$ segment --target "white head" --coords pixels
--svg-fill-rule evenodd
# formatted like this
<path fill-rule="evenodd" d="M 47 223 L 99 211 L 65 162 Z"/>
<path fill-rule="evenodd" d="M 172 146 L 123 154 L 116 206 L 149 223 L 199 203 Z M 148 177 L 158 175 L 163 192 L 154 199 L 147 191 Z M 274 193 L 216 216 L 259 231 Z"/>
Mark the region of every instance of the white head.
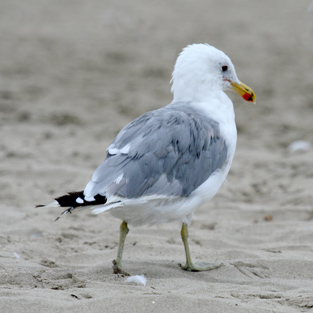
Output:
<path fill-rule="evenodd" d="M 185 47 L 178 57 L 172 75 L 172 86 L 171 90 L 175 100 L 191 101 L 192 100 L 203 100 L 209 95 L 216 92 L 222 92 L 228 89 L 232 89 L 244 97 L 245 100 L 253 102 L 256 100 L 252 89 L 241 83 L 238 78 L 234 67 L 229 57 L 223 52 L 207 44 L 194 44 Z"/>

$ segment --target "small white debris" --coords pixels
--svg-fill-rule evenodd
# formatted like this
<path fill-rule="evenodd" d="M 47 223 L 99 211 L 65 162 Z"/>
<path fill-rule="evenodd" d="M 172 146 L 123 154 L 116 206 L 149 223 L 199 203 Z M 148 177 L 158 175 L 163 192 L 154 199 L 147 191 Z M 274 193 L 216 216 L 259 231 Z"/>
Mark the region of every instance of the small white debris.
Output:
<path fill-rule="evenodd" d="M 144 285 L 145 287 L 147 280 L 144 275 L 134 275 L 136 276 L 131 276 L 126 279 L 126 281 L 127 283 L 132 282 L 136 283 L 138 285 Z"/>
<path fill-rule="evenodd" d="M 30 236 L 31 239 L 34 239 L 42 236 L 41 232 L 33 232 L 35 233 L 31 233 Z"/>
<path fill-rule="evenodd" d="M 84 203 L 84 200 L 79 197 L 76 199 L 76 202 L 80 204 Z"/>
<path fill-rule="evenodd" d="M 20 257 L 21 256 L 17 253 L 15 252 L 13 253 L 16 259 L 19 259 Z"/>
<path fill-rule="evenodd" d="M 291 153 L 302 151 L 309 151 L 311 148 L 311 144 L 309 142 L 302 140 L 298 140 L 293 142 L 288 146 L 288 151 Z"/>

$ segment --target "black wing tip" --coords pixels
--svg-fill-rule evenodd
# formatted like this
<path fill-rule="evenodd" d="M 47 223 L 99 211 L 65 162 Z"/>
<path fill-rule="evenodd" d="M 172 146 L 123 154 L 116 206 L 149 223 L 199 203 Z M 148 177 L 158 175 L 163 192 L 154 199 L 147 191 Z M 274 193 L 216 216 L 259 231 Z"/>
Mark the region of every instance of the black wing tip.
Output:
<path fill-rule="evenodd" d="M 67 194 L 59 197 L 55 199 L 61 207 L 69 207 L 59 215 L 55 220 L 55 222 L 61 218 L 64 214 L 71 213 L 72 210 L 81 207 L 93 205 L 99 205 L 104 204 L 107 202 L 107 198 L 98 194 L 95 196 L 93 201 L 86 201 L 84 198 L 84 191 L 80 191 L 76 192 L 70 192 Z M 45 207 L 45 205 L 37 205 L 36 208 L 41 207 Z M 80 197 L 81 201 L 79 204 L 77 201 L 78 197 L 79 199 Z"/>
<path fill-rule="evenodd" d="M 54 199 L 59 203 L 60 207 L 71 207 L 73 208 L 86 206 L 95 205 L 105 204 L 107 202 L 107 198 L 98 194 L 94 196 L 94 200 L 93 201 L 89 201 L 85 200 L 84 191 L 80 191 L 76 192 L 71 192 L 67 194 L 60 197 Z M 80 198 L 81 202 L 77 202 L 77 198 Z"/>
<path fill-rule="evenodd" d="M 88 202 L 84 198 L 84 192 L 83 190 L 81 191 L 73 192 L 69 192 L 68 194 L 55 198 L 60 207 L 67 207 L 67 209 L 60 214 L 55 220 L 55 222 L 61 218 L 64 215 L 71 212 L 74 209 L 81 207 L 92 205 L 102 204 L 106 203 L 107 200 L 105 196 L 97 195 L 93 198 L 96 200 Z M 46 205 L 36 205 L 36 208 L 46 207 Z M 78 198 L 82 201 L 77 202 Z"/>
<path fill-rule="evenodd" d="M 62 207 L 77 207 L 82 205 L 78 203 L 77 204 L 76 199 L 79 197 L 84 198 L 84 194 L 82 193 L 85 191 L 79 191 L 77 192 L 70 192 L 67 194 L 54 199 L 59 203 L 59 205 Z"/>

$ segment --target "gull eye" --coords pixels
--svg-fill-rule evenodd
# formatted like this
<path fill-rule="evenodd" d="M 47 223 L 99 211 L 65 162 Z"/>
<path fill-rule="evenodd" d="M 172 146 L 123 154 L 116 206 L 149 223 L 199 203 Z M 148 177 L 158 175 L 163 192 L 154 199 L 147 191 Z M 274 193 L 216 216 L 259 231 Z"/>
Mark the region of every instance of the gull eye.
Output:
<path fill-rule="evenodd" d="M 222 70 L 223 72 L 227 71 L 228 67 L 229 66 L 224 65 L 223 67 L 222 65 Z"/>

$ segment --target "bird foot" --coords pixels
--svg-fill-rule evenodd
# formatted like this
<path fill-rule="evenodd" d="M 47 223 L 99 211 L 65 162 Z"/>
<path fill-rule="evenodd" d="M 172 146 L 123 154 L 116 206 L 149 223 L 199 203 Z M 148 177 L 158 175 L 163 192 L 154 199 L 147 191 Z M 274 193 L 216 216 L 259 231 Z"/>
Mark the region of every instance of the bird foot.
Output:
<path fill-rule="evenodd" d="M 121 265 L 116 262 L 118 261 L 114 260 L 112 261 L 113 265 L 112 267 L 113 269 L 113 274 L 120 274 L 126 276 L 130 276 L 130 274 L 122 269 Z"/>
<path fill-rule="evenodd" d="M 187 264 L 185 265 L 179 264 L 182 269 L 187 271 L 194 272 L 204 271 L 208 271 L 219 268 L 220 267 L 224 264 L 220 263 L 209 263 L 201 262 L 197 262 L 195 263 Z"/>

